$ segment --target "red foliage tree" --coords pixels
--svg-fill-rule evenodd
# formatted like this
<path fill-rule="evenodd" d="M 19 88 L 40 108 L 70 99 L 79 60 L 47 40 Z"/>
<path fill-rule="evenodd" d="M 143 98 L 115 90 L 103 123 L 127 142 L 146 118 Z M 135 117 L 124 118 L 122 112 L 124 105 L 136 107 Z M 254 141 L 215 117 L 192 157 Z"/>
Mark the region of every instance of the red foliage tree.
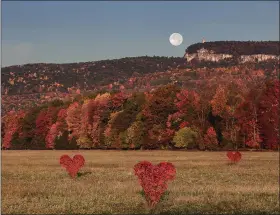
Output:
<path fill-rule="evenodd" d="M 244 127 L 247 132 L 247 136 L 245 144 L 250 147 L 255 148 L 260 148 L 260 144 L 262 141 L 261 137 L 260 136 L 260 130 L 258 125 L 256 121 L 255 120 L 251 120 L 245 123 Z"/>
<path fill-rule="evenodd" d="M 121 107 L 126 99 L 128 98 L 128 95 L 127 95 L 122 92 L 118 92 L 120 93 L 117 93 L 112 96 L 110 102 L 111 100 L 111 105 L 113 110 L 115 110 Z"/>
<path fill-rule="evenodd" d="M 67 109 L 61 108 L 63 109 L 60 109 L 57 115 L 57 121 L 65 121 L 65 119 L 67 115 Z"/>
<path fill-rule="evenodd" d="M 52 148 L 54 148 L 54 144 L 55 140 L 59 133 L 59 129 L 60 123 L 58 122 L 55 123 L 51 125 L 53 126 L 51 126 L 47 135 L 45 139 L 46 144 L 46 148 L 54 149 Z"/>
<path fill-rule="evenodd" d="M 228 107 L 227 104 L 227 95 L 226 91 L 223 87 L 219 86 L 217 89 L 215 94 L 213 98 L 210 102 L 212 107 L 212 112 L 214 116 L 218 115 L 222 116 L 223 115 L 223 111 L 224 113 Z"/>
<path fill-rule="evenodd" d="M 235 115 L 238 121 L 238 123 L 240 127 L 240 131 L 243 136 L 244 140 L 244 144 L 250 147 L 259 148 L 261 147 L 260 143 L 261 145 L 262 140 L 260 136 L 260 127 L 259 123 L 258 106 L 260 94 L 258 91 L 251 90 L 247 97 L 245 101 L 240 104 L 237 108 Z"/>
<path fill-rule="evenodd" d="M 207 124 L 207 117 L 210 110 L 210 106 L 206 98 L 202 98 L 199 94 L 193 91 L 186 90 L 182 90 L 181 92 L 177 94 L 177 96 L 176 105 L 180 113 L 185 116 L 185 118 L 190 124 L 195 125 L 201 129 L 202 132 L 205 128 Z"/>
<path fill-rule="evenodd" d="M 19 131 L 21 127 L 19 123 L 21 119 L 23 119 L 25 115 L 26 114 L 22 111 L 17 112 L 13 111 L 11 111 L 7 113 L 7 115 L 3 118 L 4 124 L 4 136 L 2 146 L 3 148 L 7 149 L 11 147 L 11 142 L 12 138 L 15 133 L 15 132 Z"/>
<path fill-rule="evenodd" d="M 217 145 L 218 147 L 218 142 L 216 133 L 213 127 L 209 127 L 211 128 L 208 128 L 206 135 L 204 135 L 204 143 L 206 148 L 211 149 L 216 149 Z"/>
<path fill-rule="evenodd" d="M 279 114 L 280 116 L 279 107 L 279 94 L 280 96 L 279 88 L 280 82 L 276 80 L 274 82 L 270 83 L 268 83 L 266 88 L 263 94 L 260 99 L 259 110 L 259 119 L 260 129 L 261 135 L 263 139 L 265 148 L 272 149 L 277 149 L 279 146 L 280 141 L 279 126 Z"/>
<path fill-rule="evenodd" d="M 178 127 L 180 127 L 180 123 L 183 123 L 184 114 L 182 112 L 178 111 L 176 113 L 172 114 L 169 115 L 166 123 L 166 127 L 172 129 L 178 130 Z"/>
<path fill-rule="evenodd" d="M 45 137 L 47 134 L 49 130 L 55 119 L 55 115 L 57 114 L 58 109 L 54 107 L 50 107 L 46 109 L 43 109 L 38 115 L 36 121 L 36 126 L 35 135 L 41 136 Z"/>
<path fill-rule="evenodd" d="M 65 119 L 67 115 L 67 109 L 60 109 L 57 115 L 57 121 L 50 126 L 50 129 L 49 129 L 45 139 L 46 144 L 46 148 L 54 149 L 53 148 L 55 147 L 55 141 L 56 137 L 58 137 L 62 135 L 63 134 L 61 133 L 67 129 L 67 125 Z"/>

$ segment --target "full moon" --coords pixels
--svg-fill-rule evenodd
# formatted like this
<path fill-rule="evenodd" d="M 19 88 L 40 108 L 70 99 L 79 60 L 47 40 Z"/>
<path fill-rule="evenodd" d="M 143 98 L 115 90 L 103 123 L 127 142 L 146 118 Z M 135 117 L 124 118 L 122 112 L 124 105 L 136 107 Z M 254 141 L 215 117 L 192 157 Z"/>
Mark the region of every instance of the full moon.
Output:
<path fill-rule="evenodd" d="M 170 43 L 174 46 L 178 46 L 183 42 L 183 38 L 181 34 L 177 33 L 173 33 L 173 35 L 172 33 L 169 39 Z"/>

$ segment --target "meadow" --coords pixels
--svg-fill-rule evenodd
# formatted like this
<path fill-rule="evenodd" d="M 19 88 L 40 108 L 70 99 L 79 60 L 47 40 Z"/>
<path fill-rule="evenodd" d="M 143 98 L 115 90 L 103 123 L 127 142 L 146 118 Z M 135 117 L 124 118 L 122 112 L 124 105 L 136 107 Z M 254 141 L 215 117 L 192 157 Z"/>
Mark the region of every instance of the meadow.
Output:
<path fill-rule="evenodd" d="M 240 162 L 234 165 L 230 164 L 226 156 L 226 152 L 151 151 L 103 151 L 99 150 L 59 151 L 31 151 L 2 151 L 2 214 L 111 214 L 149 214 L 145 200 L 141 194 L 141 187 L 134 173 L 133 167 L 137 162 L 146 160 L 156 164 L 163 161 L 173 162 L 177 171 L 175 180 L 168 183 L 168 189 L 162 200 L 155 209 L 155 214 L 265 214 L 279 214 L 279 152 L 242 152 L 242 158 Z M 72 155 L 79 154 L 84 156 L 86 163 L 79 173 L 79 177 L 73 180 L 59 163 L 59 157 L 64 154 Z"/>

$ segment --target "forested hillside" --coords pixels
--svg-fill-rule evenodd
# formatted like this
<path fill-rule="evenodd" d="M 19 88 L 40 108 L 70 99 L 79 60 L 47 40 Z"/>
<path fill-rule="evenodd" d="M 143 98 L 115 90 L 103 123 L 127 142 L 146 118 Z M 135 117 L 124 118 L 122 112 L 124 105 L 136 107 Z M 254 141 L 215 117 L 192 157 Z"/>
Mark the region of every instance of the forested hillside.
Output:
<path fill-rule="evenodd" d="M 10 112 L 3 117 L 2 124 L 2 148 L 9 149 L 92 149 L 96 148 L 107 149 L 187 149 L 214 150 L 240 148 L 277 149 L 279 145 L 279 94 L 278 63 L 248 64 L 229 67 L 197 68 L 176 69 L 169 72 L 159 72 L 148 74 L 138 79 L 137 85 L 133 80 L 126 87 L 122 86 L 114 89 L 110 84 L 103 91 L 88 93 L 78 90 L 68 99 L 64 97 L 51 102 L 47 98 L 45 104 L 35 105 L 31 108 Z"/>
<path fill-rule="evenodd" d="M 119 88 L 136 88 L 139 90 L 146 87 L 146 77 L 148 78 L 154 74 L 167 72 L 176 69 L 182 69 L 187 67 L 187 63 L 183 58 L 153 57 L 139 57 L 135 58 L 125 58 L 114 60 L 107 60 L 92 62 L 65 64 L 30 64 L 19 66 L 14 66 L 2 68 L 1 75 L 2 105 L 2 115 L 13 109 L 17 110 L 21 108 L 29 108 L 35 105 L 43 103 L 51 99 L 73 97 L 79 92 L 93 92 L 110 89 L 115 90 L 119 90 Z M 151 81 L 155 78 L 151 77 Z"/>
<path fill-rule="evenodd" d="M 202 78 L 202 74 L 199 74 L 200 68 L 205 68 L 214 75 L 219 74 L 215 69 L 223 68 L 238 67 L 238 70 L 245 70 L 249 72 L 251 70 L 263 69 L 266 74 L 269 74 L 278 67 L 278 62 L 274 61 L 270 61 L 253 64 L 239 65 L 233 62 L 201 62 L 194 64 L 188 64 L 185 59 L 181 58 L 153 57 L 140 57 L 138 58 L 125 58 L 117 60 L 112 60 L 72 64 L 32 64 L 2 68 L 2 81 L 1 79 L 2 97 L 1 113 L 2 115 L 11 110 L 27 109 L 35 105 L 39 105 L 54 99 L 64 98 L 66 100 L 70 100 L 78 94 L 93 94 L 99 92 L 124 90 L 127 91 L 146 91 L 170 83 L 174 83 L 182 87 L 191 87 L 196 80 Z"/>
<path fill-rule="evenodd" d="M 140 77 L 146 74 L 157 72 L 165 72 L 172 69 L 181 68 L 185 68 L 187 64 L 183 58 L 153 57 L 138 57 L 134 58 L 125 58 L 113 60 L 105 60 L 93 62 L 86 62 L 67 64 L 28 64 L 20 66 L 13 66 L 2 68 L 1 73 L 2 94 L 11 95 L 39 93 L 43 93 L 55 91 L 64 92 L 69 92 L 69 88 L 78 88 L 84 90 L 93 90 L 101 86 L 107 85 L 116 82 L 123 84 L 127 82 L 130 77 Z"/>

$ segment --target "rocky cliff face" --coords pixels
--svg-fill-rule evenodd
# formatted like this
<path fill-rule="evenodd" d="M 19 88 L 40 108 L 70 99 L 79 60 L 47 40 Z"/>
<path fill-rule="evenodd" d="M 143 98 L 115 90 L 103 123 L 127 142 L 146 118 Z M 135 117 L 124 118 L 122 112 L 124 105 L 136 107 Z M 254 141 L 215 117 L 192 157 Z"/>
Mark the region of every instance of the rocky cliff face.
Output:
<path fill-rule="evenodd" d="M 280 60 L 279 53 L 279 42 L 245 42 L 227 41 L 223 42 L 223 41 L 217 42 L 199 43 L 189 46 L 186 50 L 185 57 L 189 63 L 191 60 L 204 61 L 218 62 L 222 60 L 226 60 L 237 59 L 239 63 L 252 62 L 258 62 L 270 60 Z"/>
<path fill-rule="evenodd" d="M 255 55 L 241 55 L 240 58 L 240 62 L 243 63 L 248 62 L 252 62 L 256 61 L 258 62 L 270 60 L 272 59 L 277 60 L 277 59 L 280 60 L 279 54 L 278 56 L 274 55 L 273 55 L 257 54 Z"/>
<path fill-rule="evenodd" d="M 229 54 L 217 54 L 212 51 L 213 50 L 208 50 L 203 48 L 199 50 L 198 49 L 197 53 L 193 53 L 191 54 L 187 53 L 186 52 L 185 57 L 189 63 L 191 61 L 194 59 L 200 61 L 207 61 L 218 62 L 222 60 L 233 58 L 233 55 Z M 258 62 L 265 61 L 273 59 L 274 60 L 280 60 L 280 57 L 276 55 L 256 54 L 254 55 L 240 55 L 238 60 L 239 60 L 240 63 L 251 62 Z"/>
<path fill-rule="evenodd" d="M 210 61 L 217 62 L 221 60 L 223 60 L 227 58 L 232 58 L 233 56 L 234 55 L 226 54 L 215 54 L 214 51 L 210 50 L 209 50 L 202 48 L 197 51 L 197 53 L 187 53 L 185 54 L 185 58 L 186 58 L 188 62 L 193 60 L 194 59 L 201 61 L 203 60 L 206 61 Z"/>

